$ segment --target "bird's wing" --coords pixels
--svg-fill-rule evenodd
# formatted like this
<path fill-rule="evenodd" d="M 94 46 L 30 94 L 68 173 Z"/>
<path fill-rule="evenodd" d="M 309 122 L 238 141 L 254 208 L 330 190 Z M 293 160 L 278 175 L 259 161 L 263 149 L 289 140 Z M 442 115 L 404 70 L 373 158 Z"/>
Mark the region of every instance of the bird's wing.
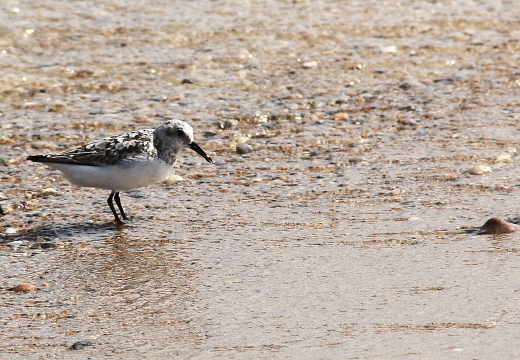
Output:
<path fill-rule="evenodd" d="M 113 165 L 119 162 L 134 158 L 145 159 L 155 156 L 155 149 L 153 145 L 153 129 L 146 129 L 125 133 L 120 135 L 99 140 L 69 151 L 45 155 L 28 156 L 27 160 L 44 163 L 59 163 L 80 165 L 99 166 Z"/>

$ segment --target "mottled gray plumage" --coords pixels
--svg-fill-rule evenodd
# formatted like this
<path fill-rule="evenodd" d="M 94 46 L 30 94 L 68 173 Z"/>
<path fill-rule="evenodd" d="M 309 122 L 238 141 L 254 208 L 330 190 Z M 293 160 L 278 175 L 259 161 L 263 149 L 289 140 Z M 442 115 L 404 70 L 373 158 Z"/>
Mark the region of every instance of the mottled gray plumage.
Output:
<path fill-rule="evenodd" d="M 96 141 L 69 151 L 44 155 L 30 156 L 29 160 L 40 162 L 48 162 L 78 165 L 101 166 L 114 165 L 120 161 L 137 157 L 144 159 L 152 158 L 158 155 L 152 141 L 153 129 L 144 129 Z"/>

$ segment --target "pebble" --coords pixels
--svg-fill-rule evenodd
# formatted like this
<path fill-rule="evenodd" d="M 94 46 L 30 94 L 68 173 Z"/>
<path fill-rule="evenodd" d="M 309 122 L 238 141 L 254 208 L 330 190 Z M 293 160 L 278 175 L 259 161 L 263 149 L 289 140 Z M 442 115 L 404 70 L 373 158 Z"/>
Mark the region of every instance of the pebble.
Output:
<path fill-rule="evenodd" d="M 386 46 L 381 48 L 381 52 L 386 53 L 396 53 L 397 51 L 397 47 L 394 45 L 389 45 L 391 46 Z"/>
<path fill-rule="evenodd" d="M 236 146 L 236 152 L 239 154 L 246 154 L 252 152 L 253 150 L 252 146 L 246 143 L 242 143 Z"/>
<path fill-rule="evenodd" d="M 492 172 L 492 168 L 486 165 L 479 164 L 474 166 L 468 170 L 468 173 L 472 175 L 481 175 L 483 174 Z"/>
<path fill-rule="evenodd" d="M 517 191 L 517 187 L 513 186 L 499 185 L 501 184 L 497 185 L 496 185 L 494 189 L 500 191 L 510 192 L 514 192 Z"/>
<path fill-rule="evenodd" d="M 67 110 L 67 106 L 65 102 L 61 101 L 57 100 L 59 101 L 55 101 L 49 104 L 48 105 L 48 111 L 53 112 L 61 112 Z"/>
<path fill-rule="evenodd" d="M 29 242 L 22 240 L 18 240 L 7 243 L 7 245 L 10 247 L 17 247 L 22 246 L 27 244 Z M 7 234 L 7 230 L 8 230 L 13 228 L 9 228 L 5 230 Z"/>
<path fill-rule="evenodd" d="M 217 134 L 216 132 L 210 131 L 206 131 L 203 133 L 204 137 L 209 138 L 215 137 Z"/>
<path fill-rule="evenodd" d="M 12 288 L 11 290 L 17 292 L 24 292 L 33 291 L 37 290 L 36 286 L 33 285 L 28 283 L 21 283 Z"/>
<path fill-rule="evenodd" d="M 496 163 L 504 163 L 511 162 L 512 158 L 512 155 L 508 153 L 503 153 L 498 156 L 497 157 L 495 160 Z"/>
<path fill-rule="evenodd" d="M 493 217 L 485 222 L 485 223 L 479 230 L 478 234 L 502 234 L 511 233 L 519 230 L 520 226 L 516 224 L 509 223 L 497 217 Z"/>
<path fill-rule="evenodd" d="M 399 125 L 400 124 L 414 127 L 418 125 L 418 122 L 416 120 L 412 119 L 406 119 L 402 118 L 398 120 Z"/>
<path fill-rule="evenodd" d="M 301 65 L 305 68 L 314 68 L 318 66 L 318 62 L 316 61 L 308 61 L 310 62 L 305 62 Z"/>
<path fill-rule="evenodd" d="M 43 242 L 45 243 L 41 243 L 41 245 L 40 245 L 42 249 L 53 249 L 57 247 L 58 246 L 54 243 L 48 242 Z"/>
<path fill-rule="evenodd" d="M 56 196 L 60 195 L 60 192 L 55 188 L 49 187 L 43 189 L 37 193 L 36 192 L 35 197 L 41 198 L 42 197 L 52 196 Z"/>
<path fill-rule="evenodd" d="M 74 343 L 70 348 L 73 350 L 80 350 L 88 346 L 93 346 L 93 343 L 90 341 L 86 340 L 82 340 Z"/>
<path fill-rule="evenodd" d="M 223 127 L 225 129 L 233 129 L 237 127 L 239 123 L 239 121 L 235 119 L 229 119 L 224 122 Z"/>
<path fill-rule="evenodd" d="M 56 244 L 49 242 L 42 242 L 44 243 L 39 243 L 33 244 L 29 247 L 32 249 L 52 249 L 56 248 Z"/>
<path fill-rule="evenodd" d="M 350 119 L 350 117 L 348 113 L 343 112 L 339 112 L 333 115 L 333 120 L 338 121 L 342 120 L 345 121 Z"/>
<path fill-rule="evenodd" d="M 72 76 L 72 77 L 81 78 L 88 78 L 93 76 L 94 75 L 94 71 L 87 69 L 81 69 L 73 71 Z"/>
<path fill-rule="evenodd" d="M 176 174 L 172 174 L 164 180 L 164 183 L 167 184 L 174 184 L 178 182 L 184 181 L 184 178 L 181 176 Z"/>

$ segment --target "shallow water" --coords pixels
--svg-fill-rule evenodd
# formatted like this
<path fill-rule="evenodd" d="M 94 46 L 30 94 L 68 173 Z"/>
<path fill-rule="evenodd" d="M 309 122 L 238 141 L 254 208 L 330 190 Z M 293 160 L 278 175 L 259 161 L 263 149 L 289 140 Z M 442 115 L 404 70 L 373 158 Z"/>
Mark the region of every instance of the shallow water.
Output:
<path fill-rule="evenodd" d="M 389 2 L 291 1 L 126 2 L 126 6 L 88 2 L 4 2 L 0 15 L 0 203 L 8 214 L 0 220 L 1 307 L 0 354 L 11 359 L 51 357 L 76 358 L 110 356 L 118 358 L 313 358 L 514 358 L 518 356 L 518 235 L 476 236 L 476 231 L 489 217 L 517 218 L 518 165 L 517 154 L 520 85 L 520 10 L 514 1 Z M 26 155 L 64 150 L 86 142 L 138 128 L 153 127 L 170 118 L 183 118 L 194 127 L 196 141 L 216 162 L 212 165 L 186 150 L 176 166 L 177 177 L 121 196 L 124 207 L 133 219 L 117 230 L 105 201 L 107 192 L 70 186 L 56 171 L 25 161 Z M 35 285 L 39 290 L 20 294 L 8 289 L 23 282 Z M 475 176 L 467 172 L 475 164 L 489 165 L 493 172 Z M 248 142 L 254 151 L 243 156 L 235 152 L 236 144 Z M 68 348 L 81 339 L 94 344 L 76 352 Z"/>

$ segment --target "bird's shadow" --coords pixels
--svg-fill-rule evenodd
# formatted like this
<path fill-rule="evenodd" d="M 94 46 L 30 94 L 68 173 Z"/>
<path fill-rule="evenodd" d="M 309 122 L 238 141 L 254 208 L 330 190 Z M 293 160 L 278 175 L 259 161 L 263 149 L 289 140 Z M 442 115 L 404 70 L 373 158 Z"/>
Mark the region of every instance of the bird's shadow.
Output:
<path fill-rule="evenodd" d="M 42 241 L 40 240 L 51 241 L 57 238 L 64 239 L 62 238 L 87 237 L 92 237 L 106 234 L 108 232 L 112 233 L 121 231 L 125 227 L 111 222 L 101 223 L 79 222 L 73 222 L 75 223 L 61 224 L 47 224 L 28 229 L 24 229 L 20 232 L 15 234 L 6 234 L 0 239 L 0 243 L 9 243 L 15 241 L 19 241 L 23 240 L 31 242 Z"/>

